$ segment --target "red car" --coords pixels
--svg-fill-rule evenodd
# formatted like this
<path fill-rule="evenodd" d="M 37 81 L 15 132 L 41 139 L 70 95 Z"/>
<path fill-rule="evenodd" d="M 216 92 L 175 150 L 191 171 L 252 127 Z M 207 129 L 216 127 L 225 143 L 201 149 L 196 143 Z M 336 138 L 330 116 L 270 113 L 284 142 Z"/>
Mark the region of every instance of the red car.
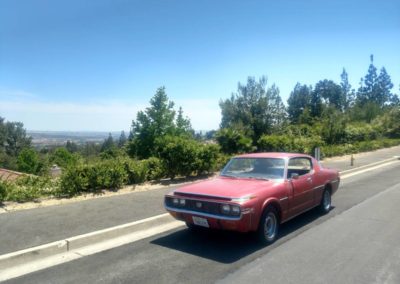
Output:
<path fill-rule="evenodd" d="M 328 213 L 331 207 L 331 197 L 338 189 L 340 178 L 337 170 L 324 168 L 312 157 L 304 154 L 282 153 L 255 153 L 237 156 L 231 159 L 217 178 L 184 186 L 170 193 L 165 196 L 165 208 L 174 218 L 184 221 L 189 228 L 204 227 L 245 232 L 256 231 L 263 243 L 268 244 L 274 242 L 278 233 L 279 225 L 312 208 L 318 207 L 322 213 Z"/>

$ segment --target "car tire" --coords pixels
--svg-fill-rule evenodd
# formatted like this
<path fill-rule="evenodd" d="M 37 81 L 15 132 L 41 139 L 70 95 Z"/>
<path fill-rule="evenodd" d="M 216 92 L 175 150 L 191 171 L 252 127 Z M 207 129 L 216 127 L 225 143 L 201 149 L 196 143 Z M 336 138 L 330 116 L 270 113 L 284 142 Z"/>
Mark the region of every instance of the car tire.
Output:
<path fill-rule="evenodd" d="M 321 214 L 326 214 L 330 211 L 331 207 L 331 194 L 329 189 L 327 188 L 325 188 L 322 194 L 321 202 L 319 206 L 319 210 Z"/>
<path fill-rule="evenodd" d="M 272 206 L 268 206 L 264 211 L 261 217 L 259 227 L 257 232 L 259 241 L 263 244 L 266 245 L 272 244 L 277 238 L 279 229 L 279 219 L 277 210 Z"/>

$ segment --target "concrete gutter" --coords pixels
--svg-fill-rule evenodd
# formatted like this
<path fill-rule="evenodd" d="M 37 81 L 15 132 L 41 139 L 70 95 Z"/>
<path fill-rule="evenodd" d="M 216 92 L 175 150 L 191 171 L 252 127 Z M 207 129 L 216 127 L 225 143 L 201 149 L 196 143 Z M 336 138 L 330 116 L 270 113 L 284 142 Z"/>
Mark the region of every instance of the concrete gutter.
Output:
<path fill-rule="evenodd" d="M 52 256 L 65 253 L 108 240 L 120 237 L 126 235 L 136 233 L 168 223 L 174 220 L 168 213 L 133 222 L 93 232 L 68 238 L 66 239 L 26 249 L 2 255 L 0 255 L 0 272 L 10 268 Z"/>

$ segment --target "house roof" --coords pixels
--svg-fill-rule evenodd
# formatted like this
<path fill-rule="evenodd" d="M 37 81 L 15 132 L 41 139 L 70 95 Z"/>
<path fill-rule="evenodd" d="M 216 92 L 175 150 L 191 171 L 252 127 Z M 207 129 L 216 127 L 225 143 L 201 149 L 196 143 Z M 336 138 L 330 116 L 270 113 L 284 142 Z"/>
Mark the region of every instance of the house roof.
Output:
<path fill-rule="evenodd" d="M 3 181 L 11 181 L 17 179 L 19 177 L 24 175 L 24 173 L 13 171 L 5 169 L 0 168 L 0 179 Z"/>

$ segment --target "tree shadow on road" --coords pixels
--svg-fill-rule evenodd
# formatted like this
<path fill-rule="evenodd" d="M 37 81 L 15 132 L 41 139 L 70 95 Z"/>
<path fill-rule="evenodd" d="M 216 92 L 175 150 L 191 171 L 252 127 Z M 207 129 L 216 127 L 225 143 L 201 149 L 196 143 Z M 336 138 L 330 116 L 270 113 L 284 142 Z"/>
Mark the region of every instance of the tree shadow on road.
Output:
<path fill-rule="evenodd" d="M 150 243 L 161 246 L 215 261 L 222 263 L 233 263 L 245 257 L 257 252 L 261 251 L 265 253 L 278 246 L 314 226 L 321 223 L 335 214 L 330 214 L 323 216 L 316 210 L 311 210 L 291 220 L 280 227 L 279 239 L 273 244 L 267 247 L 263 246 L 258 242 L 254 233 L 240 233 L 228 231 L 213 230 L 201 229 L 192 231 L 186 228 L 156 239 Z"/>

